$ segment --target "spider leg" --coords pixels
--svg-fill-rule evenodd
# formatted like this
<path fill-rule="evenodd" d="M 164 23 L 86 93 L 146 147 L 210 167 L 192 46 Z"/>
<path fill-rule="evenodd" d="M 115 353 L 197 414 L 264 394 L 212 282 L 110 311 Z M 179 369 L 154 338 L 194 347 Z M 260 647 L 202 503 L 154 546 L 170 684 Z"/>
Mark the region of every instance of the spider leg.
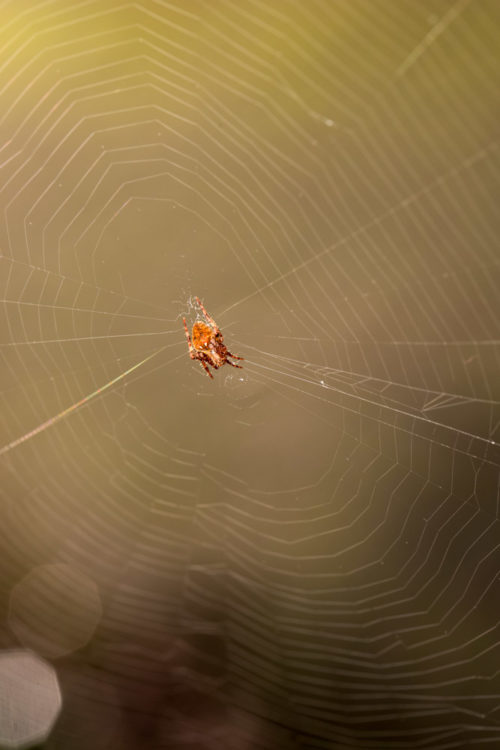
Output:
<path fill-rule="evenodd" d="M 239 369 L 243 369 L 243 367 L 239 365 L 235 364 L 228 359 L 226 359 L 226 363 L 234 367 Z M 241 359 L 243 358 L 239 358 L 237 359 Z"/>
<path fill-rule="evenodd" d="M 192 355 L 194 348 L 192 344 L 185 318 L 183 318 L 183 322 L 185 330 L 185 332 L 187 340 L 190 353 Z"/>
<path fill-rule="evenodd" d="M 242 360 L 244 360 L 244 358 L 236 355 L 234 355 L 228 351 L 226 355 L 235 359 Z"/>
<path fill-rule="evenodd" d="M 209 376 L 209 377 L 213 379 L 213 375 L 211 373 L 206 363 L 201 359 L 200 358 L 200 362 L 206 371 Z"/>
<path fill-rule="evenodd" d="M 219 329 L 215 321 L 209 314 L 205 308 L 201 301 L 197 296 L 196 298 L 195 298 L 203 313 L 206 319 L 214 329 L 218 331 Z"/>

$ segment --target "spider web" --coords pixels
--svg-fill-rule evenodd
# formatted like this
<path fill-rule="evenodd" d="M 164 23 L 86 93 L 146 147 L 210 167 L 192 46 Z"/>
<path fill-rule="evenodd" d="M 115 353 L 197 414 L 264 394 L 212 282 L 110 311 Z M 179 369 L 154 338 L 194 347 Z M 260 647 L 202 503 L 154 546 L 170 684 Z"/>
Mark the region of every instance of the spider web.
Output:
<path fill-rule="evenodd" d="M 498 72 L 499 5 L 495 2 L 424 0 L 418 3 L 370 2 L 113 2 L 1 2 L 1 300 L 2 526 L 6 534 L 1 581 L 5 647 L 13 638 L 8 609 L 12 588 L 28 571 L 56 561 L 84 572 L 100 590 L 103 614 L 85 649 L 57 664 L 64 712 L 46 747 L 116 748 L 154 747 L 249 748 L 460 748 L 499 744 L 500 570 L 499 504 L 500 422 Z M 246 358 L 242 371 L 224 367 L 212 382 L 188 355 L 181 317 L 197 318 L 196 294 L 218 322 L 231 352 Z M 51 621 L 51 602 L 41 594 L 36 621 Z"/>

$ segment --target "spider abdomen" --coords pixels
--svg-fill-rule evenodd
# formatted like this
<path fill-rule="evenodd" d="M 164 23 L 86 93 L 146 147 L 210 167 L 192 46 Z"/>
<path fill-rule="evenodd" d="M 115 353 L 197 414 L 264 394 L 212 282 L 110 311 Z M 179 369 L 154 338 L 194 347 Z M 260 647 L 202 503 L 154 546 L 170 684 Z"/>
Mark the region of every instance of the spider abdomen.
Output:
<path fill-rule="evenodd" d="M 198 350 L 207 350 L 213 337 L 213 331 L 207 324 L 198 321 L 194 323 L 192 330 L 192 338 L 193 346 Z"/>

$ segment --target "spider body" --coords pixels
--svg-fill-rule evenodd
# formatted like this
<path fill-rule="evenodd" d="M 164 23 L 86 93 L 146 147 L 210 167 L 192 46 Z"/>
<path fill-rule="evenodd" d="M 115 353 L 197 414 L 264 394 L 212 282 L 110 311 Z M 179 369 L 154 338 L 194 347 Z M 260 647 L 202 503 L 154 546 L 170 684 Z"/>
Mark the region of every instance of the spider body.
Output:
<path fill-rule="evenodd" d="M 191 337 L 189 334 L 185 318 L 183 318 L 183 321 L 191 359 L 199 361 L 209 376 L 209 377 L 214 378 L 208 366 L 218 369 L 226 363 L 234 367 L 242 369 L 240 365 L 235 364 L 230 361 L 229 357 L 234 359 L 243 360 L 243 358 L 230 353 L 224 343 L 223 336 L 215 321 L 208 313 L 198 297 L 195 298 L 200 307 L 207 322 L 197 321 L 193 324 Z"/>

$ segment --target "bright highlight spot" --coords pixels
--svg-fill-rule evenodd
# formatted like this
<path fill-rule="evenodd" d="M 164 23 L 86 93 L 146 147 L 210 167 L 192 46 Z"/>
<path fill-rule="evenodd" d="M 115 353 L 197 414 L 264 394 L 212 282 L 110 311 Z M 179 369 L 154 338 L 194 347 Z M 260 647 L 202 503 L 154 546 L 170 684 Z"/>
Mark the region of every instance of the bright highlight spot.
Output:
<path fill-rule="evenodd" d="M 29 652 L 20 650 L 0 653 L 0 743 L 3 748 L 24 748 L 45 740 L 54 725 L 62 704 L 61 695 L 55 670 L 40 658 Z"/>

